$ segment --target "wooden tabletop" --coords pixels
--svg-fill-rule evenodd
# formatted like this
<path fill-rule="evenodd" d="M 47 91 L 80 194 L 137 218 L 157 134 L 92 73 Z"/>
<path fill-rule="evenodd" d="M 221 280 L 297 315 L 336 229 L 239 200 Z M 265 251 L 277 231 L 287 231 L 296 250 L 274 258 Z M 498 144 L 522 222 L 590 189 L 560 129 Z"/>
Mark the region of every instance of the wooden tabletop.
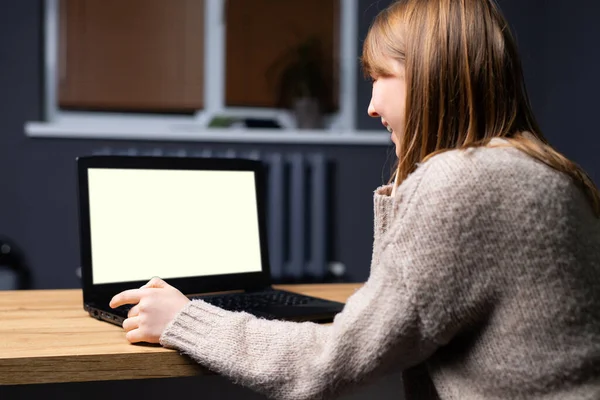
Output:
<path fill-rule="evenodd" d="M 163 348 L 158 345 L 130 344 L 125 338 L 124 331 L 118 326 L 92 318 L 82 308 L 82 290 L 37 290 L 33 291 L 0 291 L 0 385 L 73 382 L 191 376 L 211 373 L 186 357 L 173 350 Z M 336 301 L 344 302 L 361 284 L 312 284 L 308 285 L 283 285 L 275 287 Z"/>

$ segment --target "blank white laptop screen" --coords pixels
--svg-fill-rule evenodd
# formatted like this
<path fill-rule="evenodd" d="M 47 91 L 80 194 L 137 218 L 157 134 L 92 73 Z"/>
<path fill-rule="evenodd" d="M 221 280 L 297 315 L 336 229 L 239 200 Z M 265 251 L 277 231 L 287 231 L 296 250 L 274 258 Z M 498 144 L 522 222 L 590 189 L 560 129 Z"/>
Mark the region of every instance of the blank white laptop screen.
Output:
<path fill-rule="evenodd" d="M 150 280 L 154 275 L 164 279 L 184 277 L 256 272 L 261 271 L 261 259 L 259 238 L 259 229 L 254 172 L 248 171 L 140 170 L 136 169 L 109 169 L 96 168 L 88 170 L 93 284 L 102 284 Z"/>

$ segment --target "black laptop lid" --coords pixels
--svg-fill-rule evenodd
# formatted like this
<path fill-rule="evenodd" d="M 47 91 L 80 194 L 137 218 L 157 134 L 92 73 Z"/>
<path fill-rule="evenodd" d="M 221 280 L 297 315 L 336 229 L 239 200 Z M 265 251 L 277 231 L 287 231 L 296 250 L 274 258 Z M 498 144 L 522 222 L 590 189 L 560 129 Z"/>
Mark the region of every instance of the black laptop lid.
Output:
<path fill-rule="evenodd" d="M 235 159 L 104 156 L 92 156 L 77 158 L 81 260 L 84 298 L 85 302 L 104 301 L 122 290 L 141 286 L 154 276 L 159 276 L 186 294 L 243 289 L 258 289 L 268 286 L 270 273 L 266 241 L 264 206 L 264 167 L 260 161 Z"/>

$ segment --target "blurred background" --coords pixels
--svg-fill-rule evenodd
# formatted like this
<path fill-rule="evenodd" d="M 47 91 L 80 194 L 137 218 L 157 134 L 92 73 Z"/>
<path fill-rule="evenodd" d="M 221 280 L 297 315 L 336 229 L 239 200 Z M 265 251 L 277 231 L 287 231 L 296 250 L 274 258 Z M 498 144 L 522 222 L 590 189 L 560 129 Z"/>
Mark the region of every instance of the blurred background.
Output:
<path fill-rule="evenodd" d="M 184 157 L 241 156 L 263 159 L 269 167 L 269 230 L 275 281 L 285 282 L 343 281 L 362 282 L 368 277 L 372 246 L 372 190 L 387 181 L 394 157 L 388 133 L 366 113 L 371 84 L 363 79 L 358 64 L 362 42 L 373 18 L 390 0 L 11 0 L 0 2 L 0 290 L 14 288 L 54 289 L 80 287 L 75 157 L 93 154 L 172 155 Z M 545 135 L 556 148 L 581 165 L 597 184 L 600 180 L 600 139 L 597 128 L 600 60 L 599 2 L 586 0 L 575 3 L 558 0 L 498 0 L 518 39 L 531 99 Z M 205 398 L 263 398 L 218 376 L 196 378 L 6 387 L 1 398 L 28 397 L 87 398 L 164 397 L 173 393 L 201 392 Z M 401 378 L 393 374 L 345 399 L 400 399 Z"/>
<path fill-rule="evenodd" d="M 201 157 L 214 155 L 261 158 L 280 173 L 270 176 L 269 219 L 271 248 L 276 282 L 334 281 L 361 282 L 368 277 L 372 240 L 372 191 L 387 181 L 393 160 L 389 135 L 366 113 L 371 85 L 363 79 L 358 62 L 362 41 L 374 16 L 391 1 L 355 0 L 28 0 L 0 3 L 0 183 L 0 233 L 1 237 L 0 276 L 4 287 L 53 288 L 79 288 L 79 265 L 75 157 L 92 154 L 145 154 Z M 594 181 L 600 180 L 600 165 L 596 159 L 600 144 L 596 123 L 600 81 L 599 26 L 594 20 L 599 3 L 585 0 L 576 7 L 560 0 L 499 0 L 500 5 L 512 26 L 519 44 L 533 106 L 550 143 L 586 169 Z M 23 273 L 23 279 L 9 278 L 8 267 Z M 282 195 L 282 204 L 274 202 L 276 191 Z M 305 273 L 309 262 L 316 273 Z"/>
<path fill-rule="evenodd" d="M 363 79 L 358 62 L 362 41 L 373 18 L 390 0 L 29 0 L 1 2 L 0 20 L 0 167 L 2 193 L 0 197 L 0 233 L 4 250 L 0 254 L 0 288 L 79 288 L 79 261 L 74 157 L 92 154 L 144 154 L 192 157 L 219 156 L 260 158 L 281 172 L 270 180 L 269 228 L 275 282 L 345 281 L 360 282 L 368 277 L 372 239 L 372 190 L 387 181 L 393 160 L 389 135 L 366 113 L 371 85 Z M 600 29 L 593 19 L 600 6 L 590 0 L 575 7 L 559 0 L 500 0 L 500 5 L 511 24 L 519 44 L 533 107 L 550 142 L 586 169 L 594 181 L 600 180 L 600 165 L 596 160 L 600 142 L 596 129 L 600 59 L 597 42 Z M 314 274 L 307 274 L 305 266 L 311 263 Z"/>

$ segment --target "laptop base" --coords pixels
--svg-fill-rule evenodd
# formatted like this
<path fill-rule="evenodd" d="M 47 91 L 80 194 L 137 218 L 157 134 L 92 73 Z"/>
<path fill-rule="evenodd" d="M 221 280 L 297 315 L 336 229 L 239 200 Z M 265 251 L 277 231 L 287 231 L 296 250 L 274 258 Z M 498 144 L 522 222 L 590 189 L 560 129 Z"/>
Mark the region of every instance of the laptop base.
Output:
<path fill-rule="evenodd" d="M 277 289 L 268 289 L 263 291 L 189 296 L 190 300 L 202 300 L 229 311 L 243 311 L 263 319 L 300 322 L 309 321 L 320 323 L 332 322 L 335 315 L 343 309 L 345 304 Z M 114 309 L 88 305 L 84 307 L 91 317 L 121 326 L 126 317 L 127 309 Z M 239 305 L 239 299 L 243 297 L 257 299 L 267 299 L 275 297 L 284 299 L 279 303 L 257 302 L 247 303 L 247 308 Z M 298 304 L 289 305 L 291 298 Z M 226 301 L 237 298 L 238 302 Z"/>

